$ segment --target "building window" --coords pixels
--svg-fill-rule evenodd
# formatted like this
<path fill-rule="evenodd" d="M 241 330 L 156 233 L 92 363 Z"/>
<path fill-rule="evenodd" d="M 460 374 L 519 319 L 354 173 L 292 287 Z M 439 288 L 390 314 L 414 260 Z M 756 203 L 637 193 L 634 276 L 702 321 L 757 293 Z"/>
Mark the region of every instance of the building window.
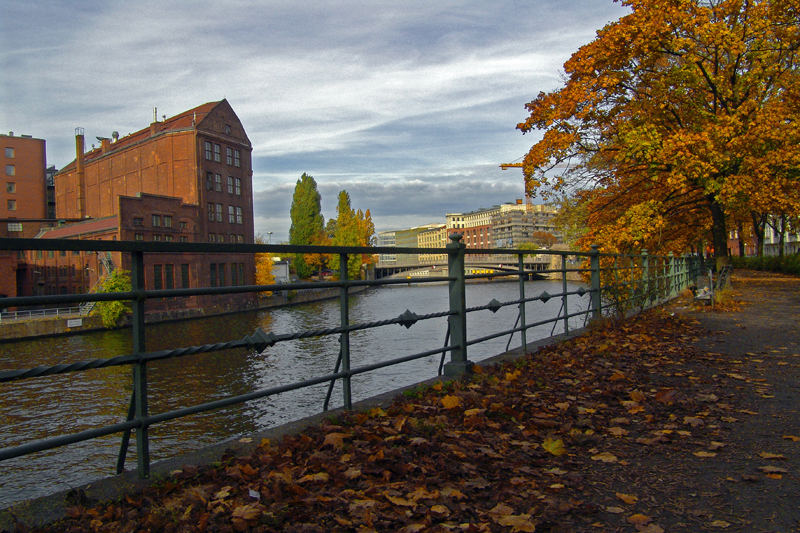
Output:
<path fill-rule="evenodd" d="M 224 263 L 220 263 L 219 265 L 218 263 L 218 281 L 219 286 L 224 286 L 227 284 L 226 281 L 226 266 Z"/>
<path fill-rule="evenodd" d="M 235 195 L 241 195 L 241 180 L 240 178 L 236 178 L 234 179 L 235 185 Z"/>
<path fill-rule="evenodd" d="M 174 289 L 174 265 L 170 264 L 164 265 L 165 269 L 164 273 L 165 277 L 164 281 L 166 289 Z"/>
<path fill-rule="evenodd" d="M 217 286 L 217 272 L 216 267 L 218 266 L 214 263 L 212 263 L 208 266 L 210 266 L 210 286 L 213 287 Z"/>
<path fill-rule="evenodd" d="M 15 166 L 10 164 L 7 164 L 5 168 L 5 172 L 7 176 L 15 176 Z"/>
<path fill-rule="evenodd" d="M 133 225 L 136 226 L 143 226 L 143 217 L 133 217 Z"/>
<path fill-rule="evenodd" d="M 171 228 L 172 226 L 172 216 L 170 215 L 164 215 L 163 218 L 163 226 L 167 228 Z"/>
<path fill-rule="evenodd" d="M 186 236 L 180 236 L 179 241 L 182 242 L 188 242 L 188 237 Z"/>
<path fill-rule="evenodd" d="M 235 223 L 235 215 L 234 206 L 229 205 L 228 208 L 228 222 L 232 224 Z"/>
<path fill-rule="evenodd" d="M 183 263 L 185 264 L 181 264 L 181 288 L 189 288 L 189 264 Z"/>
<path fill-rule="evenodd" d="M 21 232 L 23 231 L 23 227 L 21 222 L 9 222 L 7 226 L 7 230 L 10 232 Z"/>
<path fill-rule="evenodd" d="M 171 235 L 165 235 L 164 238 L 164 240 L 168 242 L 172 242 L 173 240 L 173 236 Z"/>
<path fill-rule="evenodd" d="M 213 188 L 213 173 L 211 172 L 207 172 L 206 179 L 206 186 L 207 190 L 212 190 Z"/>
<path fill-rule="evenodd" d="M 144 238 L 142 233 L 135 233 L 135 240 L 138 241 L 142 241 Z"/>
<path fill-rule="evenodd" d="M 236 223 L 239 224 L 243 224 L 243 213 L 242 208 L 237 206 L 235 209 L 236 211 Z"/>
<path fill-rule="evenodd" d="M 223 205 L 219 203 L 215 205 L 216 209 L 216 221 L 218 222 L 222 222 L 223 220 Z"/>
<path fill-rule="evenodd" d="M 161 241 L 161 235 L 159 234 L 153 234 L 153 241 Z"/>
<path fill-rule="evenodd" d="M 243 243 L 244 241 L 243 235 L 242 234 L 238 234 L 237 236 L 237 240 L 239 243 Z"/>
<path fill-rule="evenodd" d="M 13 147 L 6 147 L 5 150 L 5 157 L 8 158 L 14 158 L 15 156 L 15 151 Z"/>
<path fill-rule="evenodd" d="M 204 145 L 205 151 L 205 159 L 208 160 L 212 160 L 212 146 L 210 142 L 209 141 L 205 141 Z"/>
<path fill-rule="evenodd" d="M 187 227 L 187 222 L 185 221 L 180 221 L 179 224 L 179 226 L 181 230 L 185 230 Z"/>
<path fill-rule="evenodd" d="M 237 149 L 235 149 L 234 152 L 234 166 L 236 167 L 240 167 L 240 151 Z"/>
<path fill-rule="evenodd" d="M 152 215 L 152 226 L 155 227 L 160 227 L 161 225 L 161 216 L 159 215 L 154 215 L 156 214 Z"/>
<path fill-rule="evenodd" d="M 244 285 L 245 283 L 244 270 L 244 263 L 239 263 L 238 266 L 239 272 L 239 276 L 240 284 Z"/>
<path fill-rule="evenodd" d="M 154 283 L 153 286 L 155 290 L 162 289 L 163 285 L 162 274 L 162 265 L 158 264 L 153 265 L 153 279 Z"/>
<path fill-rule="evenodd" d="M 6 187 L 7 191 L 7 193 L 15 193 L 16 191 L 16 187 L 15 182 L 8 182 Z"/>
<path fill-rule="evenodd" d="M 238 281 L 238 271 L 236 263 L 232 263 L 231 266 L 231 285 L 235 286 L 239 284 Z"/>
<path fill-rule="evenodd" d="M 227 124 L 225 126 L 225 133 L 228 135 L 230 135 L 231 131 L 231 126 Z"/>
<path fill-rule="evenodd" d="M 234 189 L 233 184 L 233 177 L 228 175 L 227 180 L 227 191 L 229 194 L 233 194 Z"/>
<path fill-rule="evenodd" d="M 10 211 L 15 211 L 16 209 L 16 200 L 14 199 L 11 199 L 7 200 L 7 209 Z"/>
<path fill-rule="evenodd" d="M 215 143 L 213 146 L 214 152 L 214 161 L 216 162 L 220 162 L 221 158 L 220 145 Z"/>
<path fill-rule="evenodd" d="M 215 190 L 221 193 L 222 189 L 222 184 L 221 175 L 217 174 L 215 174 Z"/>
<path fill-rule="evenodd" d="M 226 161 L 227 165 L 232 165 L 233 163 L 233 157 L 232 150 L 230 147 L 226 147 Z"/>
<path fill-rule="evenodd" d="M 208 203 L 208 220 L 210 221 L 214 221 L 215 217 L 214 216 L 215 209 L 213 203 Z"/>

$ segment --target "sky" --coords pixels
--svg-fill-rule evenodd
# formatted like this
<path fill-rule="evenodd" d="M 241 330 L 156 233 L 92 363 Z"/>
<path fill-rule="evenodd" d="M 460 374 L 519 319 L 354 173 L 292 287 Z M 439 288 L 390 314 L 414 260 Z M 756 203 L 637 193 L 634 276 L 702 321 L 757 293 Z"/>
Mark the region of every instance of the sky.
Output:
<path fill-rule="evenodd" d="M 444 222 L 445 213 L 466 212 L 524 197 L 524 185 L 520 169 L 500 170 L 499 163 L 518 161 L 539 137 L 535 132 L 523 136 L 515 127 L 527 117 L 524 105 L 542 91 L 556 90 L 563 82 L 563 62 L 602 27 L 625 14 L 625 7 L 611 0 L 319 1 L 122 1 L 0 0 L 0 131 L 46 139 L 48 164 L 61 168 L 74 159 L 74 128 L 84 127 L 87 141 L 119 131 L 122 136 L 148 126 L 154 109 L 169 117 L 206 102 L 228 99 L 252 142 L 255 231 L 278 243 L 288 239 L 290 206 L 295 183 L 304 172 L 316 178 L 325 218 L 335 217 L 338 191 L 348 190 L 353 209 L 370 209 L 377 231 Z"/>

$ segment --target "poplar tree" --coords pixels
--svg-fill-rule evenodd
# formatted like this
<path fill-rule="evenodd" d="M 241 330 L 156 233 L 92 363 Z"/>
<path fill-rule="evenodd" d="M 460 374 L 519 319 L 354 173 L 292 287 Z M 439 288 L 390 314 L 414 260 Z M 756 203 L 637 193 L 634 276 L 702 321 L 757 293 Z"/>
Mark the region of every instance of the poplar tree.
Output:
<path fill-rule="evenodd" d="M 314 178 L 304 172 L 296 184 L 290 211 L 291 225 L 289 233 L 289 243 L 293 245 L 311 245 L 323 233 L 324 221 L 321 211 L 321 198 Z M 311 273 L 311 268 L 307 263 L 303 254 L 295 254 L 294 261 L 295 270 L 299 278 L 308 278 Z"/>

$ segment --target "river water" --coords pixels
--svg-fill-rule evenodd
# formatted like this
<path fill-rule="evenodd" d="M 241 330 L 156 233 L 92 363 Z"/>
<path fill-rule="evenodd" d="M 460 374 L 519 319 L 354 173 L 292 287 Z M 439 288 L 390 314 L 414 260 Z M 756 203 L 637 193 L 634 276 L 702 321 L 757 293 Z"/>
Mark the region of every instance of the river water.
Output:
<path fill-rule="evenodd" d="M 221 398 L 332 373 L 339 350 L 336 335 L 278 343 L 261 353 L 237 349 L 153 362 L 148 365 L 148 396 L 151 415 Z M 124 421 L 132 389 L 131 367 L 122 366 L 0 384 L 0 448 Z M 321 412 L 327 388 L 325 384 L 150 426 L 151 457 L 154 461 Z M 0 462 L 0 509 L 20 500 L 41 496 L 114 474 L 121 436 L 117 434 Z M 339 326 L 338 299 L 269 310 L 147 326 L 146 347 L 150 351 L 239 339 L 259 327 L 277 334 Z M 0 344 L 0 371 L 110 357 L 131 353 L 130 329 Z M 352 368 L 443 346 L 447 318 L 418 322 L 409 329 L 397 324 L 351 333 L 351 364 Z M 350 318 L 352 324 L 395 318 L 407 308 L 420 315 L 448 310 L 448 289 L 446 284 L 413 286 L 399 285 L 371 289 L 350 298 Z M 436 355 L 352 377 L 353 402 L 437 375 L 440 356 Z M 513 327 L 518 307 L 508 306 L 493 314 L 486 310 L 468 314 L 468 340 Z M 467 307 L 485 305 L 493 298 L 505 303 L 519 298 L 519 282 L 497 282 L 467 285 Z M 557 316 L 562 299 L 556 297 L 546 302 L 528 302 L 525 316 L 529 323 Z M 469 360 L 477 361 L 504 352 L 508 336 L 469 347 Z M 561 293 L 561 282 L 535 281 L 526 283 L 526 297 Z M 570 312 L 586 310 L 589 297 L 569 296 Z M 529 341 L 550 336 L 551 324 L 528 330 Z M 342 405 L 342 391 L 338 382 L 332 395 L 331 409 Z M 128 469 L 136 466 L 134 439 L 126 463 Z M 519 334 L 515 334 L 511 347 L 520 346 Z M 583 326 L 583 319 L 575 318 L 571 327 Z M 555 333 L 563 332 L 563 324 L 557 324 Z"/>

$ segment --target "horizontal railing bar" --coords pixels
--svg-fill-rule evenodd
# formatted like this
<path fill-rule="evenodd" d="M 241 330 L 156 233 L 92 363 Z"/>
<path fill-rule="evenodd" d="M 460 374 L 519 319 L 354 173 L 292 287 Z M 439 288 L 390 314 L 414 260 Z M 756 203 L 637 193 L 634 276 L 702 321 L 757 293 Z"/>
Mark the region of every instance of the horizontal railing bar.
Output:
<path fill-rule="evenodd" d="M 0 448 L 0 461 L 9 459 L 66 445 L 77 443 L 99 437 L 121 432 L 129 429 L 133 429 L 141 426 L 141 422 L 137 420 L 131 420 L 110 425 L 37 441 L 9 448 Z"/>

